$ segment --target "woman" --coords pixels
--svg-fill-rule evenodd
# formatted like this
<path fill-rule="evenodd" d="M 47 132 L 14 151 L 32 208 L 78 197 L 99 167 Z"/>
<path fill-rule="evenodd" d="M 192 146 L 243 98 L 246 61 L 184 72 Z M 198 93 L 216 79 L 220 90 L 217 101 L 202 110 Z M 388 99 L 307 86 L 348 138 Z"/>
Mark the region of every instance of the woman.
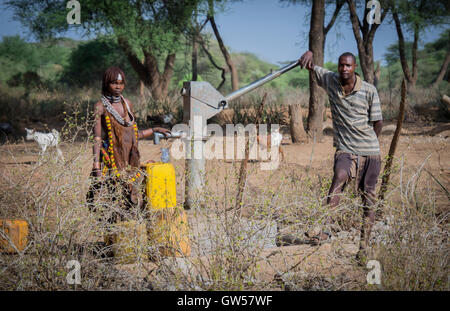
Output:
<path fill-rule="evenodd" d="M 108 180 L 108 192 L 113 193 L 114 199 L 123 196 L 125 208 L 138 204 L 138 185 L 143 180 L 139 170 L 140 162 L 140 156 L 138 148 L 138 140 L 149 136 L 156 132 L 168 134 L 169 130 L 159 127 L 138 131 L 132 105 L 130 101 L 123 97 L 122 93 L 126 84 L 125 76 L 122 70 L 116 67 L 110 67 L 105 71 L 102 81 L 102 96 L 100 101 L 95 104 L 94 110 L 95 116 L 93 153 L 94 161 L 91 175 L 98 178 L 103 177 L 92 184 L 87 196 L 88 203 L 92 205 L 95 194 Z"/>

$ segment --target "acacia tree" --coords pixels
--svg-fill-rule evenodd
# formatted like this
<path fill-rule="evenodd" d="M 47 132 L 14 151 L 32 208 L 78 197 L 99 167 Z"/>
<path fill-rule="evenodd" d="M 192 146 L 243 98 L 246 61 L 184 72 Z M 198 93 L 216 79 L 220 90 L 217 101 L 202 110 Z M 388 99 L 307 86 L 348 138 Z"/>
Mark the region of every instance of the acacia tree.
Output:
<path fill-rule="evenodd" d="M 186 30 L 187 40 L 191 43 L 192 49 L 191 60 L 192 76 L 192 80 L 196 82 L 198 75 L 198 68 L 197 68 L 199 48 L 201 47 L 203 51 L 207 56 L 213 66 L 222 72 L 222 80 L 217 89 L 220 89 L 224 84 L 226 80 L 226 73 L 227 69 L 230 73 L 232 90 L 234 91 L 239 88 L 239 82 L 237 69 L 233 62 L 229 52 L 221 36 L 215 20 L 215 14 L 225 9 L 226 5 L 231 2 L 241 1 L 239 0 L 199 0 L 194 11 L 190 23 L 186 25 Z M 209 36 L 202 32 L 209 21 L 216 39 L 225 61 L 227 68 L 222 67 L 218 65 L 209 51 L 207 45 L 208 47 Z"/>
<path fill-rule="evenodd" d="M 373 1 L 367 0 L 364 1 L 364 12 L 361 21 L 358 15 L 356 2 L 353 0 L 346 0 L 348 6 L 352 28 L 357 45 L 359 58 L 362 71 L 364 76 L 364 80 L 372 84 L 374 83 L 375 77 L 373 47 L 373 41 L 377 30 L 389 11 L 389 5 L 388 1 L 380 1 L 381 4 L 379 20 L 375 19 L 373 23 L 369 23 L 367 16 L 372 13 L 371 5 Z"/>
<path fill-rule="evenodd" d="M 175 53 L 179 45 L 184 26 L 192 14 L 198 0 L 108 0 L 101 1 L 95 0 L 83 0 L 81 4 L 81 28 L 84 34 L 110 34 L 114 36 L 135 71 L 141 80 L 150 90 L 153 97 L 156 101 L 164 101 L 167 97 L 175 60 Z M 64 1 L 54 0 L 10 0 L 5 3 L 14 10 L 14 17 L 27 27 L 38 38 L 54 37 L 67 31 L 72 26 L 67 23 L 66 17 L 69 11 Z"/>
<path fill-rule="evenodd" d="M 335 23 L 340 11 L 344 4 L 344 0 L 337 0 L 333 1 L 319 0 L 310 1 L 306 0 L 281 0 L 281 2 L 287 2 L 293 4 L 307 4 L 312 5 L 310 20 L 309 43 L 309 50 L 313 52 L 313 60 L 315 65 L 323 66 L 324 62 L 324 52 L 326 37 L 329 32 Z M 310 90 L 309 107 L 306 130 L 309 137 L 315 137 L 317 141 L 321 141 L 323 136 L 322 127 L 323 129 L 323 118 L 325 95 L 324 91 L 319 86 L 314 74 L 310 72 L 309 75 L 309 86 Z M 325 25 L 326 6 L 332 5 L 334 3 L 334 9 L 330 21 Z"/>
<path fill-rule="evenodd" d="M 198 62 L 199 46 L 201 46 L 204 40 L 203 38 L 202 31 L 208 22 L 208 17 L 206 17 L 205 11 L 202 6 L 203 2 L 199 2 L 197 7 L 195 8 L 189 25 L 186 26 L 187 32 L 186 30 L 187 39 L 191 44 L 192 51 L 191 52 L 191 59 L 192 81 L 197 81 L 198 77 Z"/>
<path fill-rule="evenodd" d="M 445 44 L 447 51 L 446 56 L 436 77 L 433 83 L 434 86 L 437 86 L 443 80 L 449 66 L 450 62 L 450 30 L 449 28 L 446 32 L 448 39 Z M 449 79 L 446 80 L 449 81 Z"/>
<path fill-rule="evenodd" d="M 394 20 L 398 36 L 398 49 L 400 57 L 400 61 L 405 79 L 409 89 L 415 89 L 418 76 L 418 46 L 421 32 L 431 25 L 435 26 L 444 23 L 449 16 L 448 4 L 448 1 L 437 0 L 432 2 L 423 0 L 401 0 L 391 2 L 392 15 Z M 405 47 L 405 40 L 403 28 L 407 29 L 413 33 L 413 42 L 411 52 L 411 67 L 408 65 Z M 446 61 L 444 61 L 443 68 L 450 60 L 450 53 L 447 53 Z"/>
<path fill-rule="evenodd" d="M 225 45 L 218 29 L 217 25 L 215 21 L 215 8 L 214 4 L 217 3 L 223 6 L 226 1 L 220 0 L 208 0 L 208 15 L 207 17 L 213 30 L 214 34 L 216 38 L 229 70 L 231 78 L 232 91 L 235 91 L 239 89 L 239 82 L 237 70 L 227 49 Z"/>

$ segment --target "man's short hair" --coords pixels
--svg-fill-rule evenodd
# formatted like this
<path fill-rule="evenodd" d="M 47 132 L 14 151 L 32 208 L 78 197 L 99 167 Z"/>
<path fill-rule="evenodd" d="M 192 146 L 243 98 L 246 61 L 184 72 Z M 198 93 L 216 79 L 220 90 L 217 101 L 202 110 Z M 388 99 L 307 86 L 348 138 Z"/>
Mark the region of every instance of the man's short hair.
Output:
<path fill-rule="evenodd" d="M 341 58 L 342 57 L 348 57 L 348 56 L 352 57 L 353 60 L 356 65 L 356 58 L 354 54 L 350 52 L 346 52 L 344 53 L 339 56 L 339 61 Z"/>

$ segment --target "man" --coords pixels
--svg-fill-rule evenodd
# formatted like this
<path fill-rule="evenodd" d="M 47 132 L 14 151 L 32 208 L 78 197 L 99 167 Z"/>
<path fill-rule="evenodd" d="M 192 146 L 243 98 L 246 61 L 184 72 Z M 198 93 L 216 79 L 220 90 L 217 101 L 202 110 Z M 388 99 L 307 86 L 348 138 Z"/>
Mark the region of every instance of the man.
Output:
<path fill-rule="evenodd" d="M 376 196 L 375 189 L 381 166 L 379 141 L 378 137 L 382 128 L 382 116 L 380 102 L 376 88 L 372 85 L 362 80 L 355 72 L 357 66 L 355 56 L 348 52 L 343 54 L 339 57 L 338 70 L 337 74 L 313 64 L 313 53 L 309 51 L 300 57 L 300 66 L 313 72 L 319 84 L 328 94 L 332 114 L 334 133 L 334 146 L 336 150 L 334 161 L 334 175 L 327 199 L 327 203 L 333 208 L 339 204 L 340 196 L 345 186 L 352 178 L 356 178 L 356 187 L 361 193 L 364 205 L 363 224 L 361 230 L 360 250 L 357 256 L 359 260 L 365 256 L 372 226 L 375 220 L 375 212 L 372 207 L 376 202 Z M 318 236 L 311 237 L 319 242 L 327 239 L 331 236 L 329 232 L 322 231 Z M 330 216 L 326 223 L 332 223 Z"/>

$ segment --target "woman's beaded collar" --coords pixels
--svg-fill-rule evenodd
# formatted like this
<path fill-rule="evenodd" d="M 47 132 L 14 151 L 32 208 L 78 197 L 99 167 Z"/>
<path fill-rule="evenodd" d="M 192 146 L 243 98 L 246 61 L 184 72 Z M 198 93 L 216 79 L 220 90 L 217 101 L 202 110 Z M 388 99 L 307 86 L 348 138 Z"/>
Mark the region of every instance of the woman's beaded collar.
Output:
<path fill-rule="evenodd" d="M 127 112 L 130 116 L 131 120 L 129 121 L 125 121 L 120 115 L 112 106 L 110 102 L 107 97 L 108 96 L 102 95 L 101 99 L 103 105 L 110 114 L 123 126 L 132 126 L 134 123 L 134 117 L 131 113 L 129 106 L 127 102 L 123 97 L 124 96 L 120 95 L 120 99 L 123 100 L 126 106 L 127 110 Z"/>

